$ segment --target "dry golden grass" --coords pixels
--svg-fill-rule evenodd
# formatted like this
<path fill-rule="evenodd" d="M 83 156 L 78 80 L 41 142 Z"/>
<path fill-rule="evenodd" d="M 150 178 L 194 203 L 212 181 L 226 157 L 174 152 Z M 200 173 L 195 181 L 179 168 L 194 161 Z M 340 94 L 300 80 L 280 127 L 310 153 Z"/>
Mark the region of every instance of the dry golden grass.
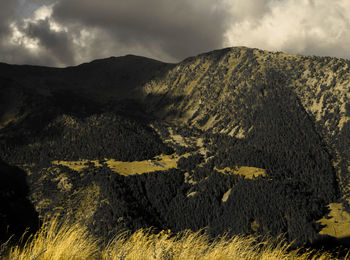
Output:
<path fill-rule="evenodd" d="M 187 231 L 177 235 L 172 234 L 164 231 L 158 234 L 154 234 L 147 230 L 140 230 L 130 235 L 126 233 L 119 235 L 109 243 L 106 247 L 101 249 L 98 245 L 99 241 L 88 234 L 86 228 L 78 224 L 69 225 L 67 224 L 61 225 L 55 220 L 44 224 L 40 231 L 23 247 L 12 247 L 5 259 L 58 260 L 81 259 L 100 259 L 104 260 L 125 259 L 184 259 L 188 260 L 205 259 L 211 260 L 216 259 L 220 260 L 233 259 L 259 259 L 263 260 L 282 259 L 331 259 L 331 256 L 325 253 L 316 254 L 309 251 L 302 254 L 298 251 L 289 250 L 288 246 L 281 243 L 263 242 L 258 242 L 253 236 L 245 237 L 238 236 L 231 238 L 223 237 L 215 241 L 211 241 L 201 232 L 195 232 Z"/>
<path fill-rule="evenodd" d="M 350 236 L 350 215 L 344 208 L 343 204 L 341 203 L 332 203 L 328 205 L 330 209 L 329 218 L 323 218 L 318 221 L 320 223 L 325 227 L 320 231 L 320 234 L 327 235 L 341 239 L 341 238 L 345 238 Z"/>
<path fill-rule="evenodd" d="M 79 172 L 87 168 L 88 168 L 88 164 L 87 166 L 86 163 L 92 163 L 97 167 L 101 167 L 102 165 L 98 162 L 100 161 L 94 160 L 82 160 L 78 161 L 52 161 L 52 164 L 55 165 L 60 165 L 68 167 L 73 170 Z"/>
<path fill-rule="evenodd" d="M 231 238 L 224 237 L 213 242 L 200 232 L 194 232 L 188 231 L 176 236 L 163 232 L 158 235 L 151 234 L 147 231 L 141 230 L 129 236 L 123 235 L 118 237 L 109 244 L 102 254 L 103 259 L 175 259 L 195 260 L 199 259 L 208 260 L 216 259 L 220 260 L 233 259 L 244 259 L 251 260 L 259 259 L 263 260 L 284 259 L 331 259 L 331 255 L 324 253 L 323 254 L 310 251 L 302 254 L 297 250 L 289 250 L 289 246 L 281 243 L 261 242 L 257 242 L 257 239 L 251 236 L 247 237 L 242 237 L 238 236 Z"/>
<path fill-rule="evenodd" d="M 246 177 L 244 178 L 252 179 L 259 176 L 266 176 L 266 170 L 260 168 L 244 166 L 241 166 L 236 169 L 232 169 L 228 167 L 227 167 L 223 169 L 219 169 L 215 167 L 213 168 L 217 171 L 223 173 L 233 174 L 238 175 Z"/>
<path fill-rule="evenodd" d="M 88 234 L 87 230 L 78 224 L 70 224 L 65 223 L 60 225 L 56 218 L 53 221 L 44 223 L 40 230 L 32 237 L 28 241 L 23 247 L 18 246 L 11 248 L 7 259 L 26 260 L 30 259 L 33 260 L 44 260 L 85 259 L 90 259 L 98 255 L 99 251 L 99 248 L 97 244 L 98 241 Z"/>
<path fill-rule="evenodd" d="M 106 163 L 111 170 L 118 173 L 122 175 L 131 175 L 147 173 L 157 171 L 163 171 L 167 170 L 171 168 L 177 168 L 177 161 L 182 157 L 177 155 L 161 155 L 154 158 L 156 159 L 154 160 L 137 161 L 131 162 L 125 162 L 112 160 L 108 160 Z"/>
<path fill-rule="evenodd" d="M 147 173 L 157 171 L 164 171 L 173 168 L 177 168 L 177 162 L 180 158 L 189 156 L 189 154 L 179 155 L 174 154 L 172 155 L 161 155 L 157 156 L 152 160 L 137 161 L 129 162 L 117 161 L 113 159 L 106 159 L 106 163 L 111 170 L 115 172 L 125 176 L 129 175 L 133 175 Z M 85 164 L 89 162 L 92 163 L 97 167 L 103 166 L 96 160 L 81 160 L 79 161 L 52 161 L 52 165 L 61 165 L 69 167 L 71 169 L 79 172 L 89 167 Z"/>

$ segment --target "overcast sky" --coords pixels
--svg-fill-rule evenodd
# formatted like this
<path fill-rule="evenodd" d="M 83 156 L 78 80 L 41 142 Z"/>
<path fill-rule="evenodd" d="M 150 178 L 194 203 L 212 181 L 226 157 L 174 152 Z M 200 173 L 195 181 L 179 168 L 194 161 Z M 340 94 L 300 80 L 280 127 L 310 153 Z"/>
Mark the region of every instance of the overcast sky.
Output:
<path fill-rule="evenodd" d="M 187 57 L 220 48 L 235 46 L 245 46 L 297 54 L 332 56 L 350 58 L 350 0 L 345 0 L 0 0 L 0 61 L 15 64 L 31 64 L 53 66 L 64 66 L 75 65 L 95 59 L 128 54 L 142 55 L 164 61 L 177 62 Z"/>

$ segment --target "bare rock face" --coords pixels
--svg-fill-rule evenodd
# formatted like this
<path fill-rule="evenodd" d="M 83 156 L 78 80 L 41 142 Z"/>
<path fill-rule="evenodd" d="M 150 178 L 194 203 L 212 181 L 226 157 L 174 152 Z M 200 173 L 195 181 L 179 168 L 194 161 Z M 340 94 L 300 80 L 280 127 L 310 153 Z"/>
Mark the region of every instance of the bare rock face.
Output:
<path fill-rule="evenodd" d="M 326 57 L 310 57 L 269 52 L 241 47 L 219 50 L 186 59 L 178 64 L 167 64 L 141 57 L 129 56 L 100 60 L 74 67 L 61 69 L 0 64 L 0 91 L 2 103 L 0 114 L 0 157 L 8 164 L 19 167 L 28 174 L 29 197 L 41 219 L 57 214 L 85 224 L 96 236 L 111 237 L 122 230 L 135 230 L 142 227 L 180 231 L 186 229 L 198 230 L 205 227 L 214 236 L 227 232 L 231 234 L 267 234 L 275 236 L 285 233 L 287 239 L 298 244 L 313 243 L 325 234 L 319 220 L 327 217 L 329 204 L 340 203 L 345 211 L 350 200 L 350 90 L 350 61 Z"/>

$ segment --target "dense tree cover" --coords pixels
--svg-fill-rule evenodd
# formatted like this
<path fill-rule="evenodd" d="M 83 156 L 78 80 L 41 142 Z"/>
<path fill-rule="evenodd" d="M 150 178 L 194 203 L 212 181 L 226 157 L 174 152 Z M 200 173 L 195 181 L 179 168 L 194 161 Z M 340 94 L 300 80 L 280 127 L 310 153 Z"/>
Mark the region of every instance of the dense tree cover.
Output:
<path fill-rule="evenodd" d="M 252 108 L 246 110 L 246 114 L 241 116 L 241 124 L 246 133 L 245 138 L 237 138 L 221 135 L 213 135 L 212 139 L 206 142 L 215 147 L 208 147 L 216 153 L 214 160 L 215 164 L 218 168 L 231 167 L 239 165 L 247 165 L 266 169 L 269 177 L 278 180 L 290 179 L 300 184 L 301 190 L 304 184 L 306 184 L 307 189 L 327 202 L 333 200 L 338 192 L 336 188 L 337 183 L 334 170 L 331 163 L 331 157 L 328 152 L 323 141 L 314 129 L 314 124 L 312 120 L 300 104 L 298 98 L 294 95 L 292 91 L 288 92 L 278 84 L 273 82 L 278 82 L 281 78 L 275 78 L 275 73 L 270 76 L 272 78 L 271 85 L 263 86 L 267 94 L 265 97 L 257 100 L 250 96 L 246 97 L 245 103 L 252 105 Z"/>
<path fill-rule="evenodd" d="M 127 118 L 114 114 L 105 114 L 95 115 L 82 119 L 72 116 L 65 116 L 58 117 L 55 121 L 50 123 L 35 136 L 31 136 L 27 143 L 13 144 L 12 140 L 3 140 L 0 151 L 3 158 L 13 162 L 21 163 L 32 162 L 39 160 L 45 162 L 55 160 L 65 160 L 72 161 L 82 159 L 96 159 L 111 158 L 121 161 L 132 161 L 149 159 L 160 154 L 169 154 L 174 151 L 162 142 L 154 131 L 144 123 L 131 118 Z"/>
<path fill-rule="evenodd" d="M 197 153 L 192 155 L 191 155 L 188 157 L 183 157 L 177 162 L 177 166 L 182 169 L 188 171 L 192 170 L 197 167 L 196 166 L 202 162 L 203 162 L 203 158 L 204 159 L 202 155 Z"/>
<path fill-rule="evenodd" d="M 288 240 L 301 244 L 316 240 L 320 226 L 314 222 L 327 212 L 324 201 L 314 194 L 306 184 L 302 184 L 290 179 L 276 180 L 260 178 L 253 180 L 248 180 L 240 176 L 219 173 L 212 169 L 208 164 L 203 167 L 196 167 L 187 172 L 189 176 L 185 176 L 185 170 L 175 169 L 125 177 L 112 172 L 107 166 L 97 167 L 91 164 L 89 168 L 85 169 L 79 174 L 63 166 L 59 166 L 60 171 L 51 170 L 39 180 L 32 179 L 34 189 L 34 193 L 44 191 L 40 199 L 48 199 L 53 202 L 40 215 L 54 212 L 58 208 L 64 211 L 62 215 L 81 220 L 76 212 L 82 204 L 91 207 L 90 219 L 84 221 L 91 231 L 98 236 L 109 238 L 124 230 L 134 231 L 140 228 L 153 227 L 157 230 L 170 229 L 175 232 L 187 229 L 196 230 L 208 227 L 209 234 L 216 236 L 227 232 L 231 234 L 246 234 L 253 233 L 275 235 L 285 234 Z M 94 195 L 93 202 L 83 202 L 88 199 L 83 196 L 85 189 L 92 185 L 99 187 Z M 72 186 L 68 191 L 58 188 L 62 171 Z M 224 194 L 231 188 L 227 201 L 222 201 Z M 253 228 L 253 222 L 258 223 L 258 227 Z M 193 181 L 188 183 L 188 177 Z"/>

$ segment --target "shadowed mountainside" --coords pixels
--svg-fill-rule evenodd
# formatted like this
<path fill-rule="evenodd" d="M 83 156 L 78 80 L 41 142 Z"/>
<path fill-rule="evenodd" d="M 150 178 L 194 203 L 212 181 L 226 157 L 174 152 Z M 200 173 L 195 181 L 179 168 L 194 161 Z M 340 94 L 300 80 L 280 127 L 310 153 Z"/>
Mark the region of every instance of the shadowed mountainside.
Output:
<path fill-rule="evenodd" d="M 326 57 L 309 57 L 269 52 L 241 47 L 219 50 L 189 58 L 178 64 L 167 64 L 141 57 L 129 56 L 99 60 L 66 69 L 0 64 L 0 158 L 10 165 L 18 166 L 27 172 L 30 189 L 30 198 L 41 218 L 57 213 L 86 224 L 92 233 L 101 237 L 110 237 L 124 229 L 134 230 L 149 226 L 176 231 L 187 229 L 197 230 L 208 226 L 209 234 L 216 235 L 226 232 L 233 234 L 267 234 L 275 236 L 285 234 L 287 240 L 301 244 L 317 242 L 325 234 L 319 220 L 329 213 L 328 204 L 339 202 L 345 215 L 349 200 L 350 152 L 349 61 Z M 140 164 L 155 171 L 143 174 Z M 251 176 L 247 171 L 264 173 Z"/>
<path fill-rule="evenodd" d="M 0 235 L 0 240 L 2 243 L 11 238 L 13 242 L 21 238 L 23 234 L 27 231 L 26 237 L 27 236 L 37 231 L 39 224 L 38 214 L 36 212 L 32 203 L 28 199 L 29 188 L 26 179 L 26 173 L 22 170 L 16 167 L 12 167 L 1 161 L 0 162 Z"/>

